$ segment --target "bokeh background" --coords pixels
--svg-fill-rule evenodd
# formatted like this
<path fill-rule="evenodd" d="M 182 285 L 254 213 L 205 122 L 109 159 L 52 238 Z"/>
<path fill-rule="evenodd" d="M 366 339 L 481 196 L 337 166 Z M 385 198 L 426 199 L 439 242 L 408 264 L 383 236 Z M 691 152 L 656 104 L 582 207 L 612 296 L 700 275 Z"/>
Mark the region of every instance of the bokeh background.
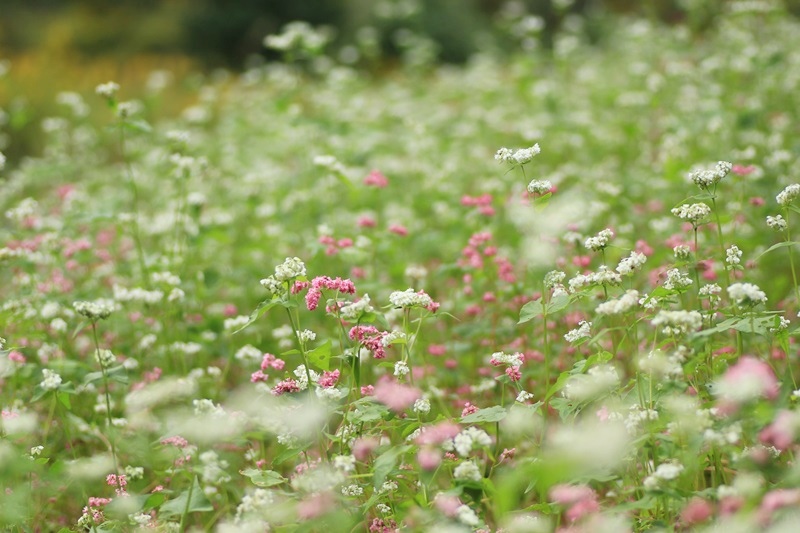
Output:
<path fill-rule="evenodd" d="M 386 75 L 401 64 L 463 63 L 478 53 L 501 55 L 537 48 L 547 50 L 551 45 L 551 37 L 563 24 L 578 26 L 586 41 L 602 46 L 609 17 L 636 14 L 664 24 L 685 23 L 699 40 L 725 6 L 725 0 L 249 0 L 0 0 L 0 148 L 12 163 L 43 148 L 39 142 L 42 120 L 58 111 L 58 91 L 70 90 L 87 97 L 98 83 L 113 79 L 125 87 L 125 97 L 144 99 L 148 112 L 166 116 L 179 112 L 197 98 L 197 91 L 208 76 L 223 76 L 242 71 L 259 62 L 282 59 L 278 53 L 264 48 L 264 36 L 277 33 L 288 23 L 299 19 L 326 30 L 331 39 L 326 51 L 331 60 L 374 72 L 376 76 Z M 794 16 L 800 15 L 800 0 L 785 0 L 784 5 Z"/>

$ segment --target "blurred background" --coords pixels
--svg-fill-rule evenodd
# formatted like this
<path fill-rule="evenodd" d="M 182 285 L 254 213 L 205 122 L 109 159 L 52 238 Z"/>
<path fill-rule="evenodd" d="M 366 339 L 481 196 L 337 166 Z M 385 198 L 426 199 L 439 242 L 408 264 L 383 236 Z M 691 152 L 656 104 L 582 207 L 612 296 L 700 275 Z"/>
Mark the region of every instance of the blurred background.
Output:
<path fill-rule="evenodd" d="M 0 0 L 0 148 L 12 162 L 39 149 L 37 139 L 42 119 L 60 111 L 57 92 L 69 90 L 88 97 L 98 83 L 114 79 L 124 87 L 124 97 L 145 99 L 149 112 L 168 116 L 189 104 L 209 75 L 240 71 L 268 60 L 284 60 L 287 54 L 264 47 L 264 36 L 281 32 L 288 22 L 301 20 L 320 30 L 328 41 L 324 52 L 335 62 L 359 68 L 379 76 L 400 66 L 464 62 L 478 53 L 500 56 L 537 49 L 548 51 L 554 34 L 567 25 L 588 41 L 601 46 L 609 17 L 628 14 L 645 17 L 658 24 L 685 24 L 699 39 L 714 23 L 715 17 L 727 4 L 723 0 L 231 0 Z M 800 14 L 800 0 L 785 0 L 782 5 L 795 15 Z"/>

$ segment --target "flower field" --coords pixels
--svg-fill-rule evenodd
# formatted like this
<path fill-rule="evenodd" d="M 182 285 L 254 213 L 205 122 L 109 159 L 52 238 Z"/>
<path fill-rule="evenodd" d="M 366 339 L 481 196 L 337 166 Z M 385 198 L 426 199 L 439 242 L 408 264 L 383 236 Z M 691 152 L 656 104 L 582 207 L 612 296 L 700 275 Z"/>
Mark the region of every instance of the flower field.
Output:
<path fill-rule="evenodd" d="M 555 36 L 552 47 L 501 57 L 489 51 L 458 67 L 410 63 L 378 76 L 325 59 L 263 64 L 241 74 L 207 77 L 194 104 L 171 118 L 148 115 L 149 101 L 129 100 L 125 86 L 99 79 L 96 94 L 77 94 L 55 82 L 60 113 L 42 122 L 46 150 L 12 165 L 0 153 L 0 287 L 0 525 L 3 531 L 423 531 L 586 532 L 665 531 L 788 532 L 800 529 L 800 405 L 796 225 L 800 220 L 800 22 L 762 2 L 737 2 L 705 34 L 624 17 L 606 21 L 602 43 L 587 43 L 581 19 L 569 20 Z"/>

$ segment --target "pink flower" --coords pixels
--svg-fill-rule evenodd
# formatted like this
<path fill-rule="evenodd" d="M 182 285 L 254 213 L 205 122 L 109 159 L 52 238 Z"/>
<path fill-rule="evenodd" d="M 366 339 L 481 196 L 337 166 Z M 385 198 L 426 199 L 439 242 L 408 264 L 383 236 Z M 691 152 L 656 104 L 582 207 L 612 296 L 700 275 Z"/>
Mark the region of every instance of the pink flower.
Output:
<path fill-rule="evenodd" d="M 350 340 L 356 340 L 362 344 L 367 349 L 372 352 L 375 359 L 383 359 L 386 355 L 386 350 L 381 341 L 387 333 L 378 331 L 374 326 L 354 326 L 348 333 Z"/>
<path fill-rule="evenodd" d="M 446 346 L 437 344 L 432 344 L 428 346 L 428 354 L 435 356 L 441 356 L 445 354 L 447 350 Z"/>
<path fill-rule="evenodd" d="M 338 369 L 333 371 L 325 371 L 319 379 L 318 384 L 323 388 L 330 388 L 336 385 L 338 381 L 340 375 L 340 371 Z"/>
<path fill-rule="evenodd" d="M 436 448 L 422 447 L 417 454 L 417 460 L 420 466 L 423 470 L 430 471 L 434 470 L 441 464 L 442 458 L 442 451 Z"/>
<path fill-rule="evenodd" d="M 376 226 L 376 222 L 374 218 L 367 216 L 362 216 L 358 218 L 357 223 L 358 226 L 364 228 L 371 228 Z"/>
<path fill-rule="evenodd" d="M 681 522 L 686 526 L 691 526 L 707 521 L 713 514 L 713 506 L 707 501 L 698 497 L 693 497 L 681 512 Z"/>
<path fill-rule="evenodd" d="M 560 484 L 552 487 L 549 492 L 549 497 L 552 502 L 561 505 L 570 505 L 584 500 L 597 498 L 595 492 L 589 487 L 585 485 L 574 485 Z"/>
<path fill-rule="evenodd" d="M 282 370 L 285 366 L 285 362 L 277 357 L 270 353 L 264 353 L 260 368 L 265 371 L 271 368 L 278 370 Z"/>
<path fill-rule="evenodd" d="M 461 414 L 462 417 L 472 414 L 478 411 L 479 409 L 478 407 L 474 405 L 469 402 L 466 402 Z"/>
<path fill-rule="evenodd" d="M 389 232 L 394 233 L 400 236 L 404 237 L 408 235 L 408 231 L 407 228 L 402 225 L 397 224 L 393 224 L 388 227 Z"/>
<path fill-rule="evenodd" d="M 308 520 L 323 515 L 333 507 L 334 503 L 334 497 L 328 492 L 314 494 L 303 500 L 298 503 L 297 508 L 298 517 L 302 520 Z"/>
<path fill-rule="evenodd" d="M 299 392 L 300 390 L 299 386 L 295 380 L 291 379 L 287 379 L 277 384 L 271 391 L 273 395 L 278 396 L 286 393 Z"/>
<path fill-rule="evenodd" d="M 364 179 L 363 183 L 368 186 L 373 186 L 379 188 L 385 188 L 389 183 L 388 179 L 381 173 L 377 170 L 372 170 Z"/>
<path fill-rule="evenodd" d="M 574 504 L 565 513 L 565 517 L 568 522 L 574 522 L 587 515 L 599 511 L 599 503 L 594 499 L 587 499 Z"/>
<path fill-rule="evenodd" d="M 457 510 L 462 504 L 459 498 L 455 496 L 438 493 L 434 499 L 434 503 L 437 509 L 443 514 L 448 517 L 452 517 L 456 516 Z"/>
<path fill-rule="evenodd" d="M 781 508 L 792 505 L 797 505 L 800 501 L 800 489 L 776 489 L 767 493 L 763 498 L 759 509 L 759 513 L 764 519 L 768 519 L 774 512 Z"/>
<path fill-rule="evenodd" d="M 452 422 L 447 421 L 443 421 L 432 426 L 428 426 L 423 428 L 415 441 L 419 445 L 431 445 L 438 446 L 447 440 L 455 437 L 461 430 L 460 426 Z"/>
<path fill-rule="evenodd" d="M 742 356 L 739 361 L 725 372 L 721 384 L 724 391 L 722 399 L 724 403 L 733 403 L 734 405 L 755 397 L 763 397 L 770 400 L 775 399 L 779 392 L 779 385 L 776 377 L 769 364 L 753 356 Z"/>
<path fill-rule="evenodd" d="M 355 440 L 352 447 L 352 451 L 355 458 L 359 461 L 364 462 L 373 451 L 378 447 L 379 443 L 377 439 L 370 437 L 362 437 Z"/>
<path fill-rule="evenodd" d="M 759 440 L 766 445 L 771 445 L 780 450 L 785 450 L 789 448 L 795 439 L 795 435 L 799 425 L 796 417 L 791 411 L 785 410 L 781 410 L 772 423 L 761 431 L 759 435 Z"/>
<path fill-rule="evenodd" d="M 732 166 L 731 171 L 735 174 L 744 176 L 749 174 L 755 171 L 756 167 L 752 165 L 745 166 L 737 164 Z"/>
<path fill-rule="evenodd" d="M 401 384 L 390 380 L 381 381 L 375 386 L 374 395 L 378 402 L 382 403 L 395 412 L 401 412 L 413 405 L 416 400 L 422 398 L 422 391 L 413 386 Z"/>
<path fill-rule="evenodd" d="M 184 438 L 176 435 L 177 436 L 173 436 L 165 438 L 160 441 L 162 445 L 171 445 L 180 448 L 185 448 L 189 445 L 188 441 Z"/>
<path fill-rule="evenodd" d="M 514 367 L 506 367 L 505 373 L 509 378 L 512 382 L 516 382 L 520 380 L 522 376 L 519 365 Z"/>
<path fill-rule="evenodd" d="M 22 353 L 18 351 L 13 350 L 8 353 L 8 359 L 13 362 L 21 364 L 24 364 L 26 361 L 26 359 Z"/>

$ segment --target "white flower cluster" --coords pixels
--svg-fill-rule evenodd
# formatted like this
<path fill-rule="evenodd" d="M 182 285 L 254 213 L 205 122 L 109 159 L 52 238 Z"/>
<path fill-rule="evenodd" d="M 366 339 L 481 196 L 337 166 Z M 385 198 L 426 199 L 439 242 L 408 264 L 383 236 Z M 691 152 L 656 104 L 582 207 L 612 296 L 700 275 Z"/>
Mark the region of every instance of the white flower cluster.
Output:
<path fill-rule="evenodd" d="M 629 290 L 619 298 L 609 300 L 598 305 L 595 310 L 596 313 L 602 315 L 616 315 L 625 313 L 635 308 L 639 303 L 639 292 L 635 290 Z"/>
<path fill-rule="evenodd" d="M 729 173 L 732 168 L 732 164 L 724 161 L 719 161 L 714 170 L 706 170 L 691 172 L 689 178 L 702 189 L 707 189 L 713 185 L 715 185 L 725 177 Z"/>
<path fill-rule="evenodd" d="M 32 198 L 25 198 L 19 202 L 16 206 L 9 209 L 5 212 L 5 217 L 20 224 L 37 213 L 39 206 L 38 202 Z"/>
<path fill-rule="evenodd" d="M 151 279 L 153 283 L 160 284 L 164 284 L 175 287 L 180 285 L 181 281 L 180 277 L 170 272 L 166 271 L 160 272 L 155 272 L 151 274 Z"/>
<path fill-rule="evenodd" d="M 220 459 L 216 452 L 212 450 L 208 450 L 199 455 L 199 459 L 202 464 L 201 474 L 203 483 L 214 485 L 222 485 L 231 481 L 231 476 L 224 470 L 229 467 L 229 463 L 225 459 Z"/>
<path fill-rule="evenodd" d="M 296 50 L 315 51 L 321 50 L 330 40 L 328 33 L 320 29 L 314 29 L 311 25 L 304 21 L 293 21 L 283 26 L 281 34 L 269 35 L 265 37 L 263 43 L 265 47 L 283 52 Z"/>
<path fill-rule="evenodd" d="M 333 465 L 336 469 L 347 473 L 355 471 L 356 458 L 352 455 L 338 455 L 333 458 Z"/>
<path fill-rule="evenodd" d="M 584 287 L 596 285 L 602 285 L 617 286 L 622 283 L 622 278 L 618 273 L 608 269 L 602 265 L 597 272 L 586 274 L 579 274 L 569 280 L 569 289 L 572 293 L 576 292 Z"/>
<path fill-rule="evenodd" d="M 116 360 L 116 356 L 110 350 L 106 349 L 95 350 L 95 359 L 102 368 L 108 368 L 113 365 Z"/>
<path fill-rule="evenodd" d="M 769 328 L 769 331 L 774 334 L 779 332 L 784 331 L 791 325 L 790 321 L 784 317 L 780 316 L 779 319 L 778 324 L 774 327 Z"/>
<path fill-rule="evenodd" d="M 572 343 L 582 338 L 586 338 L 591 337 L 591 330 L 592 322 L 580 321 L 578 325 L 579 327 L 570 331 L 564 335 L 564 339 L 568 342 Z"/>
<path fill-rule="evenodd" d="M 77 301 L 73 302 L 73 309 L 79 314 L 91 320 L 106 319 L 115 309 L 115 305 L 112 300 L 104 299 L 98 299 L 93 301 Z"/>
<path fill-rule="evenodd" d="M 389 299 L 390 303 L 396 308 L 408 308 L 419 307 L 426 308 L 433 304 L 432 299 L 426 294 L 420 294 L 416 292 L 411 288 L 404 291 L 395 291 L 390 294 Z"/>
<path fill-rule="evenodd" d="M 546 288 L 552 288 L 562 284 L 566 277 L 566 273 L 562 271 L 554 270 L 547 273 L 544 278 L 544 284 Z"/>
<path fill-rule="evenodd" d="M 541 152 L 538 142 L 529 148 L 520 149 L 513 151 L 510 149 L 503 147 L 498 150 L 495 155 L 495 160 L 515 165 L 523 165 L 529 162 L 537 155 Z"/>
<path fill-rule="evenodd" d="M 356 484 L 353 484 L 342 487 L 341 491 L 344 496 L 350 496 L 355 497 L 363 495 L 363 488 Z"/>
<path fill-rule="evenodd" d="M 223 327 L 224 331 L 228 332 L 232 332 L 237 330 L 246 325 L 249 321 L 249 316 L 245 315 L 240 315 L 224 319 L 223 323 Z"/>
<path fill-rule="evenodd" d="M 342 319 L 350 321 L 356 320 L 364 314 L 374 311 L 374 309 L 371 305 L 371 301 L 368 294 L 364 294 L 357 302 L 354 302 L 343 305 L 339 310 L 339 315 Z"/>
<path fill-rule="evenodd" d="M 776 196 L 776 200 L 778 204 L 785 207 L 792 203 L 800 194 L 800 184 L 795 183 L 788 186 L 780 193 Z"/>
<path fill-rule="evenodd" d="M 760 303 L 765 303 L 767 299 L 766 295 L 757 285 L 749 283 L 734 283 L 728 287 L 727 291 L 730 298 L 738 305 L 752 305 L 754 306 Z"/>
<path fill-rule="evenodd" d="M 403 361 L 399 361 L 395 363 L 393 375 L 398 377 L 402 377 L 408 375 L 410 370 L 407 363 Z"/>
<path fill-rule="evenodd" d="M 691 255 L 691 248 L 687 245 L 678 245 L 673 248 L 673 253 L 676 259 L 681 260 L 687 260 Z"/>
<path fill-rule="evenodd" d="M 399 341 L 408 339 L 404 332 L 398 330 L 394 330 L 382 337 L 380 343 L 381 341 L 382 346 L 387 347 Z"/>
<path fill-rule="evenodd" d="M 773 229 L 777 231 L 785 231 L 787 227 L 787 223 L 783 216 L 779 214 L 780 215 L 774 216 L 767 216 L 766 221 L 768 227 Z"/>
<path fill-rule="evenodd" d="M 674 310 L 661 310 L 651 322 L 654 327 L 662 326 L 662 333 L 666 335 L 679 335 L 691 332 L 696 331 L 702 327 L 702 315 L 696 311 Z"/>
<path fill-rule="evenodd" d="M 415 401 L 413 407 L 413 411 L 418 413 L 425 414 L 429 413 L 431 408 L 431 404 L 429 399 L 425 398 L 420 398 Z"/>
<path fill-rule="evenodd" d="M 711 213 L 711 209 L 706 203 L 696 203 L 694 204 L 685 204 L 671 210 L 672 214 L 683 220 L 690 221 L 695 227 Z"/>
<path fill-rule="evenodd" d="M 522 390 L 517 396 L 515 400 L 516 402 L 520 403 L 524 403 L 534 398 L 534 396 L 532 393 Z"/>
<path fill-rule="evenodd" d="M 162 301 L 164 297 L 164 293 L 159 290 L 148 290 L 143 288 L 137 287 L 130 289 L 115 284 L 113 287 L 113 295 L 115 300 L 119 302 L 139 302 L 152 305 L 156 304 Z"/>
<path fill-rule="evenodd" d="M 306 274 L 306 266 L 299 258 L 295 257 L 291 258 L 287 257 L 282 264 L 276 266 L 274 274 L 260 281 L 261 285 L 270 292 L 272 296 L 278 296 L 282 297 L 288 292 L 287 282 L 299 277 L 304 277 Z"/>
<path fill-rule="evenodd" d="M 633 250 L 628 257 L 622 259 L 615 270 L 621 275 L 631 275 L 645 263 L 647 259 L 644 254 Z"/>
<path fill-rule="evenodd" d="M 39 385 L 43 390 L 54 390 L 58 388 L 62 383 L 62 379 L 60 375 L 55 372 L 45 368 L 42 371 L 43 379 Z"/>
<path fill-rule="evenodd" d="M 299 342 L 304 345 L 316 339 L 316 333 L 310 330 L 306 329 L 298 332 L 297 334 Z"/>
<path fill-rule="evenodd" d="M 548 180 L 532 180 L 527 187 L 527 191 L 531 194 L 537 194 L 542 195 L 546 194 L 550 191 L 552 187 L 552 183 Z"/>
<path fill-rule="evenodd" d="M 454 469 L 453 474 L 454 478 L 458 480 L 475 481 L 480 481 L 482 477 L 480 470 L 474 462 L 470 461 L 463 461 Z"/>
<path fill-rule="evenodd" d="M 661 464 L 656 468 L 655 472 L 646 478 L 643 483 L 645 488 L 649 490 L 655 490 L 661 485 L 663 481 L 667 481 L 676 479 L 684 469 L 682 465 L 676 462 L 666 462 Z"/>
<path fill-rule="evenodd" d="M 524 357 L 522 353 L 517 352 L 513 354 L 507 354 L 503 352 L 496 352 L 491 355 L 490 364 L 497 365 L 506 364 L 512 367 L 518 367 L 522 365 L 524 361 Z"/>
<path fill-rule="evenodd" d="M 635 435 L 643 422 L 650 420 L 658 420 L 659 416 L 658 411 L 650 409 L 642 409 L 638 404 L 634 404 L 629 409 L 628 415 L 624 418 L 623 423 L 628 433 L 632 435 Z"/>
<path fill-rule="evenodd" d="M 95 89 L 95 93 L 100 96 L 106 98 L 112 98 L 116 94 L 120 87 L 118 84 L 112 81 L 111 81 L 98 85 Z"/>
<path fill-rule="evenodd" d="M 740 264 L 743 253 L 736 245 L 733 245 L 726 250 L 726 262 L 729 264 L 728 269 L 733 269 L 735 266 Z"/>
<path fill-rule="evenodd" d="M 452 439 L 448 439 L 442 443 L 442 448 L 446 451 L 451 451 L 455 450 L 460 456 L 465 457 L 469 455 L 474 447 L 486 447 L 492 444 L 491 437 L 483 430 L 472 426 L 463 430 Z"/>
<path fill-rule="evenodd" d="M 667 279 L 664 283 L 664 288 L 670 290 L 680 290 L 685 288 L 691 286 L 693 282 L 691 278 L 686 274 L 681 273 L 679 269 L 675 268 L 668 271 L 667 274 Z"/>
<path fill-rule="evenodd" d="M 610 241 L 614 237 L 614 233 L 610 229 L 606 228 L 598 233 L 596 236 L 587 238 L 584 244 L 587 249 L 594 251 L 599 251 L 607 247 Z"/>
<path fill-rule="evenodd" d="M 590 368 L 586 374 L 577 374 L 570 377 L 567 381 L 562 391 L 564 397 L 575 402 L 580 402 L 592 400 L 600 397 L 608 393 L 619 386 L 620 382 L 619 374 L 615 367 L 607 364 L 602 364 Z"/>
<path fill-rule="evenodd" d="M 658 377 L 675 378 L 681 377 L 683 373 L 682 363 L 686 360 L 684 351 L 678 350 L 669 355 L 660 350 L 653 350 L 638 360 L 638 366 L 641 371 Z"/>
<path fill-rule="evenodd" d="M 456 510 L 456 519 L 463 524 L 471 527 L 475 527 L 480 524 L 480 520 L 476 513 L 468 506 L 464 504 L 459 506 Z"/>
<path fill-rule="evenodd" d="M 346 168 L 335 156 L 331 155 L 321 155 L 313 157 L 313 164 L 320 167 L 331 171 L 338 174 L 346 174 Z"/>
<path fill-rule="evenodd" d="M 702 298 L 704 296 L 708 298 L 709 302 L 713 305 L 718 304 L 721 300 L 720 294 L 722 290 L 720 286 L 716 284 L 707 284 L 700 288 L 699 294 Z"/>

